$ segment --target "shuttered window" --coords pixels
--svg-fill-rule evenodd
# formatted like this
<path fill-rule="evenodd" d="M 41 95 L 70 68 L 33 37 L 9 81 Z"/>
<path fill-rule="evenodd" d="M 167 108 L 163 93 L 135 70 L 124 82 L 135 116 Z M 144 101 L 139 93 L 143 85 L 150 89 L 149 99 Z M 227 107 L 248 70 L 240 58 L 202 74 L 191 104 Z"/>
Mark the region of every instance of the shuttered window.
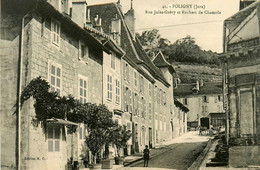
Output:
<path fill-rule="evenodd" d="M 48 129 L 48 135 L 47 133 L 48 141 L 48 152 L 58 152 L 60 151 L 60 147 L 61 133 L 61 128 L 59 127 L 50 127 L 46 128 Z"/>

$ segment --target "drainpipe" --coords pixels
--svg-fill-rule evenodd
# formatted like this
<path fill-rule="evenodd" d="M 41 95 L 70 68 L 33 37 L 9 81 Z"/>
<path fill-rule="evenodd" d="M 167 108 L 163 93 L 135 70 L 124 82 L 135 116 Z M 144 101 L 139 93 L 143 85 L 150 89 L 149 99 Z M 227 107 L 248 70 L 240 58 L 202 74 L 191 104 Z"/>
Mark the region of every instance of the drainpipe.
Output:
<path fill-rule="evenodd" d="M 16 168 L 17 170 L 21 170 L 21 99 L 20 99 L 22 91 L 22 79 L 23 61 L 23 53 L 24 41 L 23 43 L 24 37 L 24 21 L 25 19 L 33 10 L 29 12 L 22 18 L 22 20 L 21 31 L 19 43 L 19 50 L 18 67 L 18 77 L 17 84 L 18 82 L 17 100 L 17 107 L 18 105 L 17 112 L 17 126 L 18 124 L 17 131 L 18 131 L 17 134 L 17 158 L 16 163 L 17 167 Z"/>

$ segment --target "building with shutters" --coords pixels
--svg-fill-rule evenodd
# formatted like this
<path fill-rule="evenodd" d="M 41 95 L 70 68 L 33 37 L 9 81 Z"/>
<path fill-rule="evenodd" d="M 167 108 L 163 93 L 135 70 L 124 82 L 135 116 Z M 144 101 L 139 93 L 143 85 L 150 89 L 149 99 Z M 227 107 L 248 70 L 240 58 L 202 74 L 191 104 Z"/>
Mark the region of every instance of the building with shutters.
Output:
<path fill-rule="evenodd" d="M 206 122 L 205 124 L 208 129 L 211 124 L 211 118 L 214 117 L 214 114 L 224 113 L 223 105 L 223 101 L 222 82 L 209 82 L 197 81 L 197 83 L 185 84 L 179 84 L 177 89 L 174 92 L 174 94 L 178 101 L 179 101 L 185 106 L 189 108 L 189 112 L 187 116 L 187 121 L 190 126 L 191 127 L 187 127 L 190 128 L 194 130 L 197 126 L 202 126 L 201 121 L 201 119 L 205 120 Z"/>
<path fill-rule="evenodd" d="M 67 1 L 50 1 L 40 0 L 38 1 L 28 0 L 20 2 L 9 0 L 7 1 L 2 1 L 3 8 L 1 18 L 1 118 L 1 169 L 13 169 L 17 168 L 33 170 L 44 169 L 54 170 L 65 169 L 68 159 L 73 158 L 73 161 L 80 161 L 80 157 L 85 140 L 86 131 L 83 124 L 77 124 L 65 120 L 57 119 L 48 119 L 46 125 L 46 130 L 40 125 L 35 127 L 32 123 L 35 117 L 34 102 L 32 99 L 26 102 L 19 114 L 15 115 L 13 107 L 16 103 L 19 95 L 19 86 L 22 89 L 33 79 L 40 76 L 49 82 L 52 90 L 57 92 L 61 95 L 71 95 L 78 99 L 83 103 L 88 102 L 100 104 L 103 103 L 103 78 L 104 63 L 109 56 L 117 55 L 117 60 L 122 57 L 124 53 L 121 48 L 114 43 L 114 41 L 104 34 L 95 30 L 90 31 L 85 29 L 86 18 L 80 16 L 85 16 L 86 11 L 86 2 L 74 3 L 71 4 L 73 13 L 69 12 Z M 78 127 L 76 133 L 70 134 L 67 131 L 67 125 Z M 120 61 L 117 61 L 116 67 L 120 67 Z M 19 127 L 19 120 L 21 123 Z"/>
<path fill-rule="evenodd" d="M 124 14 L 120 3 L 111 3 L 91 5 L 87 7 L 88 14 L 90 14 L 90 24 L 95 24 L 97 20 L 101 20 L 103 22 L 98 26 L 93 26 L 96 28 L 111 36 L 121 47 L 125 51 L 125 55 L 121 59 L 121 110 L 114 110 L 115 119 L 122 124 L 127 126 L 132 132 L 132 138 L 128 143 L 128 148 L 125 152 L 125 154 L 140 152 L 147 144 L 151 147 L 165 140 L 168 140 L 174 137 L 172 126 L 175 124 L 172 119 L 174 110 L 173 111 L 174 101 L 173 95 L 175 71 L 171 65 L 166 60 L 160 52 L 152 62 L 144 51 L 139 40 L 137 38 L 135 34 L 135 16 L 133 6 Z M 104 94 L 107 92 L 104 88 Z"/>
<path fill-rule="evenodd" d="M 226 135 L 229 148 L 229 167 L 239 167 L 260 166 L 259 156 L 260 115 L 260 70 L 260 23 L 260 2 L 257 1 L 252 3 L 229 18 L 224 21 L 224 52 L 222 55 L 223 62 L 224 82 L 225 103 L 227 122 L 226 121 L 227 127 Z"/>

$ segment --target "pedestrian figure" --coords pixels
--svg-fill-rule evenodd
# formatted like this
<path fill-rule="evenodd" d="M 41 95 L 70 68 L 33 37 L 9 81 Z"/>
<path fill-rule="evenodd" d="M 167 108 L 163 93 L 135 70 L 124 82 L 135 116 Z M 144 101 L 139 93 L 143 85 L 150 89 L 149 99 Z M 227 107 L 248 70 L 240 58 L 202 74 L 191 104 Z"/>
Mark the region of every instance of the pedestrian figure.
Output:
<path fill-rule="evenodd" d="M 144 156 L 143 155 L 144 163 L 144 167 L 148 167 L 149 156 L 150 152 L 148 148 L 148 145 L 146 145 L 144 151 L 143 150 Z"/>
<path fill-rule="evenodd" d="M 198 127 L 199 131 L 199 135 L 202 135 L 202 127 L 200 126 Z"/>

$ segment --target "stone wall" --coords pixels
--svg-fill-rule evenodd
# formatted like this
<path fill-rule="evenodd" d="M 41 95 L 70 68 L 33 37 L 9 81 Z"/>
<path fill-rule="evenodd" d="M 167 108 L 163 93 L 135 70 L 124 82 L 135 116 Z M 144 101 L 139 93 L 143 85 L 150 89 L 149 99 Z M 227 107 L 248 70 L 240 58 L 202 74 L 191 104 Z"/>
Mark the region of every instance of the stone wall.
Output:
<path fill-rule="evenodd" d="M 83 61 L 79 60 L 78 40 L 71 37 L 74 37 L 64 32 L 61 26 L 60 48 L 51 42 L 51 31 L 47 22 L 45 27 L 42 24 L 42 18 L 36 15 L 25 25 L 24 36 L 22 82 L 22 89 L 34 78 L 41 76 L 48 81 L 49 62 L 54 62 L 62 66 L 62 95 L 71 95 L 78 99 L 79 91 L 78 85 L 79 83 L 78 74 L 87 77 L 87 98 L 88 102 L 97 103 L 102 103 L 102 50 L 95 47 L 89 46 L 89 56 Z M 20 29 L 13 28 L 9 33 L 6 29 L 4 33 L 8 37 L 12 37 L 13 41 L 0 40 L 5 46 L 1 52 L 1 76 L 1 82 L 4 84 L 1 87 L 1 114 L 1 129 L 1 135 L 6 137 L 1 139 L 1 155 L 2 169 L 8 169 L 15 167 L 16 135 L 16 116 L 12 114 L 14 111 L 13 107 L 16 101 L 17 89 L 17 81 L 18 51 L 19 39 L 17 32 L 11 31 Z M 21 159 L 22 169 L 47 169 L 48 163 L 48 148 L 45 130 L 42 125 L 36 126 L 32 123 L 35 115 L 33 104 L 34 100 L 28 100 L 23 107 L 21 114 L 22 120 L 21 141 Z M 62 129 L 61 152 L 62 156 L 60 164 L 63 170 L 67 161 L 67 155 L 70 156 L 71 148 L 69 140 L 66 135 L 66 131 L 62 125 Z M 79 149 L 75 144 L 75 150 Z M 10 23 L 16 23 L 11 20 Z M 78 153 L 72 153 L 74 156 Z M 80 40 L 83 42 L 88 40 Z"/>
<path fill-rule="evenodd" d="M 259 146 L 237 146 L 235 147 L 230 147 L 229 150 L 229 167 L 234 168 L 242 168 L 247 167 L 251 165 L 252 166 L 259 166 L 260 162 L 259 161 Z"/>

